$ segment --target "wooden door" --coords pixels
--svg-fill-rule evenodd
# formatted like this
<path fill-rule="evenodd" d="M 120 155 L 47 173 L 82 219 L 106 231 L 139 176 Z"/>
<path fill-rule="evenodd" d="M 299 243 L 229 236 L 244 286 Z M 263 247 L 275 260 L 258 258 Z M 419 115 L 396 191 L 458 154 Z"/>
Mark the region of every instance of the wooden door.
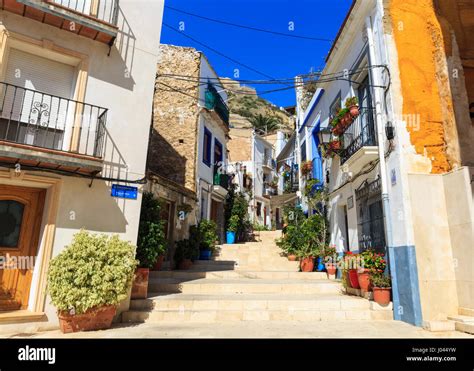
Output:
<path fill-rule="evenodd" d="M 33 268 L 37 252 L 45 195 L 46 191 L 42 189 L 0 185 L 0 256 L 4 265 L 0 271 L 0 311 L 26 309 L 28 304 Z"/>
<path fill-rule="evenodd" d="M 218 211 L 219 203 L 216 201 L 212 199 L 211 202 L 211 212 L 210 219 L 214 221 L 217 225 L 218 221 Z"/>

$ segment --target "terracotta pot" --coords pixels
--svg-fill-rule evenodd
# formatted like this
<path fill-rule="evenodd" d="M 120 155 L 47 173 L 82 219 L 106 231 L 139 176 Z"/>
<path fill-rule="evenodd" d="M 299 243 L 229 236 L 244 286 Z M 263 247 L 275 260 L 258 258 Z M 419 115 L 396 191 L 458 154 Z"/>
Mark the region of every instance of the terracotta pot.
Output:
<path fill-rule="evenodd" d="M 350 280 L 349 271 L 346 271 L 345 275 L 346 274 L 345 280 L 346 278 L 346 284 L 348 288 L 352 288 L 351 282 Z"/>
<path fill-rule="evenodd" d="M 348 112 L 344 117 L 345 121 L 344 122 L 346 128 L 353 122 L 353 118 L 350 112 Z"/>
<path fill-rule="evenodd" d="M 288 260 L 291 261 L 296 261 L 297 259 L 296 255 L 292 254 L 291 254 L 287 256 Z"/>
<path fill-rule="evenodd" d="M 348 273 L 349 277 L 349 281 L 352 288 L 359 289 L 360 289 L 360 287 L 358 279 L 357 269 L 350 269 Z"/>
<path fill-rule="evenodd" d="M 380 305 L 388 305 L 390 302 L 391 292 L 391 288 L 381 288 L 373 287 L 373 295 L 374 301 L 378 303 Z"/>
<path fill-rule="evenodd" d="M 72 314 L 67 311 L 62 311 L 58 312 L 60 328 L 63 333 L 69 333 L 74 332 L 107 329 L 111 327 L 112 321 L 116 313 L 116 307 L 112 305 L 103 306 L 92 308 L 82 314 Z"/>
<path fill-rule="evenodd" d="M 156 262 L 153 268 L 153 271 L 157 271 L 161 270 L 164 259 L 164 255 L 160 255 L 162 256 L 159 256 L 157 261 Z"/>
<path fill-rule="evenodd" d="M 360 288 L 365 291 L 371 291 L 370 274 L 368 269 L 364 269 L 359 271 L 358 272 L 358 280 Z"/>
<path fill-rule="evenodd" d="M 358 117 L 360 112 L 359 111 L 359 107 L 356 105 L 352 105 L 354 106 L 350 106 L 349 108 L 351 116 L 354 118 Z"/>
<path fill-rule="evenodd" d="M 326 270 L 328 275 L 335 275 L 336 273 L 337 268 L 335 264 L 326 264 Z"/>
<path fill-rule="evenodd" d="M 193 264 L 191 260 L 189 259 L 183 259 L 178 265 L 178 269 L 181 270 L 189 270 Z"/>
<path fill-rule="evenodd" d="M 307 257 L 300 260 L 300 268 L 302 272 L 312 272 L 314 269 L 314 258 L 312 257 Z"/>
<path fill-rule="evenodd" d="M 146 299 L 147 295 L 149 275 L 149 268 L 137 268 L 135 274 L 135 278 L 132 285 L 132 289 L 131 298 L 134 299 Z"/>
<path fill-rule="evenodd" d="M 340 149 L 341 145 L 341 142 L 339 141 L 334 141 L 330 143 L 330 145 L 331 149 L 336 151 Z"/>

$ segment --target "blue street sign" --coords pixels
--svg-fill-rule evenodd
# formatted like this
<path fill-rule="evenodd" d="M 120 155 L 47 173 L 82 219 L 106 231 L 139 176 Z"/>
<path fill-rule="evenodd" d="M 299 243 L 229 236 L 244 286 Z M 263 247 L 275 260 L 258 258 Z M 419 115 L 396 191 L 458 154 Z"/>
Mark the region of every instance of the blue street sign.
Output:
<path fill-rule="evenodd" d="M 128 199 L 137 199 L 138 189 L 137 187 L 127 186 L 117 184 L 113 184 L 112 186 L 111 195 L 112 197 L 116 197 Z"/>

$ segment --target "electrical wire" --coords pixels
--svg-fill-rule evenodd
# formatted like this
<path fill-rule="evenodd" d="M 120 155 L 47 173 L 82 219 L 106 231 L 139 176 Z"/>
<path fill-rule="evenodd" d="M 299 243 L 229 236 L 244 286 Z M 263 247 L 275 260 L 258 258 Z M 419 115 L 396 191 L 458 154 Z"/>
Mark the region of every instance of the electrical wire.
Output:
<path fill-rule="evenodd" d="M 188 15 L 194 17 L 217 23 L 244 29 L 265 33 L 287 37 L 316 41 L 330 42 L 332 44 L 333 40 L 328 38 L 314 37 L 308 36 L 296 35 L 275 31 L 249 26 L 243 25 L 221 20 L 208 17 L 185 11 L 178 9 L 165 5 L 165 8 L 169 9 L 173 11 Z"/>
<path fill-rule="evenodd" d="M 214 48 L 203 43 L 191 36 L 167 24 L 163 22 L 163 26 L 164 26 L 187 38 L 200 45 L 208 49 L 224 58 L 225 58 L 237 64 L 262 76 L 272 79 L 274 79 L 274 77 L 260 71 L 233 58 L 228 56 Z"/>

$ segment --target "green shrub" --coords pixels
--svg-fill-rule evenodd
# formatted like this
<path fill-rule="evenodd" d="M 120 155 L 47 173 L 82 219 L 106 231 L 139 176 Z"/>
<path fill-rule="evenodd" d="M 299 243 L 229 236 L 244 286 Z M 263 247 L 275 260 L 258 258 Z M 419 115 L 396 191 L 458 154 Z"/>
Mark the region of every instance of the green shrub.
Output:
<path fill-rule="evenodd" d="M 373 287 L 382 288 L 391 288 L 391 280 L 389 276 L 381 272 L 377 273 L 372 273 L 370 276 L 370 280 L 373 286 Z"/>
<path fill-rule="evenodd" d="M 201 250 L 209 250 L 214 251 L 215 249 L 216 243 L 218 239 L 217 230 L 217 226 L 215 222 L 211 220 L 207 220 L 203 219 L 198 224 L 199 248 Z"/>
<path fill-rule="evenodd" d="M 51 261 L 48 273 L 48 291 L 56 308 L 61 311 L 73 311 L 77 314 L 81 314 L 91 308 L 106 305 L 116 305 L 127 297 L 128 290 L 131 286 L 137 264 L 135 257 L 135 247 L 129 242 L 120 240 L 118 236 L 94 235 L 83 230 L 74 235 L 73 242 Z"/>
<path fill-rule="evenodd" d="M 231 232 L 237 233 L 238 229 L 239 231 L 240 221 L 239 216 L 235 215 L 232 215 L 229 220 L 227 230 Z"/>
<path fill-rule="evenodd" d="M 184 239 L 176 242 L 176 247 L 174 255 L 174 260 L 177 265 L 185 259 L 196 260 L 199 256 L 199 247 L 195 242 L 190 239 Z"/>
<path fill-rule="evenodd" d="M 137 258 L 139 261 L 140 267 L 147 268 L 152 268 L 160 256 L 166 252 L 166 242 L 164 230 L 164 223 L 161 219 L 161 205 L 159 200 L 150 192 L 145 192 L 143 195 L 137 244 Z"/>

